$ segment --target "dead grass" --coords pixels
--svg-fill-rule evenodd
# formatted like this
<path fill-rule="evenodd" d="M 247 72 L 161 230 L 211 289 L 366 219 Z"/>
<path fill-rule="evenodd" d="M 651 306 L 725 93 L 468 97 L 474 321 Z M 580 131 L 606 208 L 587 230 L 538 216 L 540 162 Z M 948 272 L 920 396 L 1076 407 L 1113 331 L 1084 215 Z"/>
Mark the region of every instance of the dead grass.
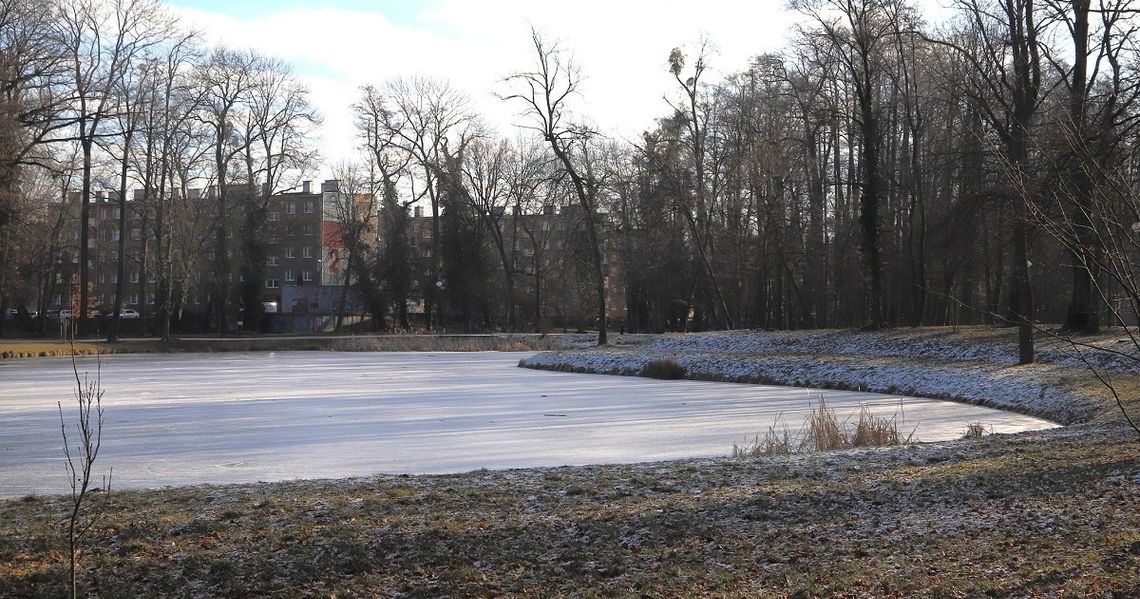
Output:
<path fill-rule="evenodd" d="M 1140 441 L 1124 429 L 1084 427 L 1037 433 L 987 436 L 973 443 L 910 446 L 874 452 L 835 452 L 615 466 L 478 472 L 444 476 L 380 477 L 341 481 L 301 481 L 221 487 L 204 486 L 114 493 L 85 553 L 91 596 L 518 596 L 805 597 L 1139 596 L 1140 584 Z M 33 497 L 0 502 L 0 596 L 49 597 L 61 595 L 58 519 L 64 498 Z"/>
<path fill-rule="evenodd" d="M 732 454 L 734 458 L 785 455 L 795 452 L 799 444 L 794 442 L 790 431 L 786 423 L 780 423 L 781 415 L 778 415 L 774 424 L 770 426 L 762 439 L 757 435 L 752 442 L 741 445 L 733 444 Z"/>
<path fill-rule="evenodd" d="M 979 439 L 986 434 L 991 432 L 983 423 L 979 422 L 967 423 L 967 425 L 963 437 L 965 439 Z"/>
<path fill-rule="evenodd" d="M 72 350 L 68 343 L 62 342 L 0 341 L 0 359 L 32 358 L 45 357 L 64 357 L 72 355 Z M 100 344 L 86 343 L 75 343 L 74 348 L 75 355 L 93 355 L 103 353 L 114 353 L 114 349 Z"/>
<path fill-rule="evenodd" d="M 854 423 L 850 422 L 854 414 L 842 421 L 821 394 L 818 404 L 813 404 L 807 422 L 794 436 L 786 423 L 780 423 L 780 415 L 762 438 L 758 434 L 752 442 L 743 445 L 733 444 L 732 455 L 737 458 L 782 455 L 793 453 L 834 451 L 843 449 L 905 445 L 913 442 L 914 428 L 908 435 L 898 429 L 903 421 L 901 408 L 889 417 L 875 416 L 867 406 L 862 406 Z"/>

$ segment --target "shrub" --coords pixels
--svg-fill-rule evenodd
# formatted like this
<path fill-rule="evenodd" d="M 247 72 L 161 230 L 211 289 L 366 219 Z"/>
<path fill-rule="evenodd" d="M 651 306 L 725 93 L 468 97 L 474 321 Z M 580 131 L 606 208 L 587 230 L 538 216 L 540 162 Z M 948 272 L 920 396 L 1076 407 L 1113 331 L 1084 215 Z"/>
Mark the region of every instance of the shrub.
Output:
<path fill-rule="evenodd" d="M 684 379 L 687 375 L 687 369 L 672 358 L 665 358 L 663 359 L 651 360 L 645 364 L 641 371 L 641 376 L 660 379 L 671 380 Z"/>
<path fill-rule="evenodd" d="M 850 445 L 854 447 L 878 447 L 899 445 L 903 442 L 896 423 L 894 416 L 878 418 L 872 414 L 865 405 L 861 410 L 859 420 L 856 426 L 853 437 L 850 438 Z"/>
<path fill-rule="evenodd" d="M 821 395 L 819 404 L 812 407 L 808 422 L 808 433 L 800 447 L 811 450 L 824 451 L 843 448 L 849 445 L 843 426 L 838 420 L 834 410 L 830 408 L 825 399 Z"/>
<path fill-rule="evenodd" d="M 975 422 L 967 424 L 967 426 L 963 438 L 968 439 L 979 439 L 988 432 L 984 424 L 980 422 Z"/>
<path fill-rule="evenodd" d="M 865 405 L 860 409 L 858 421 L 850 427 L 847 420 L 840 421 L 835 412 L 821 395 L 819 404 L 813 406 L 804 428 L 795 436 L 791 435 L 786 425 L 779 431 L 779 416 L 762 439 L 758 435 L 751 444 L 733 445 L 733 457 L 753 457 L 786 454 L 796 452 L 825 451 L 857 447 L 883 447 L 912 443 L 914 431 L 904 437 L 899 430 L 900 419 L 898 413 L 885 417 L 875 417 Z"/>
<path fill-rule="evenodd" d="M 789 430 L 786 424 L 783 424 L 782 429 L 778 431 L 776 427 L 780 425 L 780 419 L 782 415 L 778 415 L 775 423 L 769 427 L 763 439 L 757 435 L 751 444 L 741 446 L 733 444 L 733 457 L 757 457 L 765 455 L 784 455 L 792 453 L 795 447 Z"/>

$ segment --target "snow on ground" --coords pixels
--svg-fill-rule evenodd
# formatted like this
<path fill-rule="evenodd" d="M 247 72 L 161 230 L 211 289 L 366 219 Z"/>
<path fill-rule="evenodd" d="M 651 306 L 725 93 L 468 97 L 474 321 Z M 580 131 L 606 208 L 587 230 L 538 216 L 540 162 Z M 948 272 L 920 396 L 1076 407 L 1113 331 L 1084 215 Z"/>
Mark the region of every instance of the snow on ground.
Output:
<path fill-rule="evenodd" d="M 638 374 L 650 360 L 670 358 L 687 368 L 692 378 L 823 388 L 842 388 L 950 399 L 1036 415 L 1065 425 L 1090 420 L 1098 406 L 1096 400 L 1060 386 L 1057 371 L 1082 364 L 1077 356 L 1064 356 L 1062 349 L 1042 350 L 1044 363 L 1025 366 L 1009 366 L 1016 363 L 1016 349 L 984 342 L 973 345 L 940 332 L 852 332 L 828 330 L 784 332 L 740 331 L 663 336 L 632 348 L 607 348 L 539 354 L 520 363 L 531 368 L 614 374 Z M 1103 352 L 1091 352 L 1122 370 L 1130 368 L 1126 358 L 1115 359 Z"/>
<path fill-rule="evenodd" d="M 1012 413 L 950 402 L 850 392 L 691 381 L 674 381 L 545 372 L 516 368 L 522 353 L 368 353 L 286 352 L 274 353 L 112 355 L 102 358 L 102 381 L 105 391 L 106 421 L 98 471 L 113 466 L 115 487 L 154 487 L 195 483 L 227 483 L 360 476 L 381 473 L 445 473 L 479 469 L 638 462 L 728 455 L 734 443 L 745 443 L 778 421 L 795 430 L 821 392 L 842 418 L 867 405 L 877 417 L 898 415 L 920 441 L 960 438 L 967 423 L 979 422 L 999 433 L 1053 427 L 1049 422 Z M 56 400 L 68 407 L 74 382 L 68 360 L 48 359 L 0 363 L 0 497 L 66 491 Z M 87 357 L 80 368 L 94 371 L 95 360 Z M 727 370 L 726 364 L 709 361 L 706 367 Z"/>
<path fill-rule="evenodd" d="M 871 331 L 854 331 L 833 329 L 790 331 L 735 331 L 682 335 L 665 335 L 647 343 L 645 348 L 663 352 L 785 354 L 852 354 L 883 357 L 908 357 L 955 361 L 975 361 L 1006 365 L 1018 363 L 1017 345 L 1009 340 L 1009 329 L 987 327 L 963 327 L 960 334 L 944 328 Z M 1086 367 L 1086 360 L 1094 366 L 1120 372 L 1140 373 L 1140 357 L 1135 354 L 1135 344 L 1122 332 L 1119 336 L 1077 337 L 1074 345 L 1058 337 L 1037 334 L 1037 362 L 1064 366 Z"/>

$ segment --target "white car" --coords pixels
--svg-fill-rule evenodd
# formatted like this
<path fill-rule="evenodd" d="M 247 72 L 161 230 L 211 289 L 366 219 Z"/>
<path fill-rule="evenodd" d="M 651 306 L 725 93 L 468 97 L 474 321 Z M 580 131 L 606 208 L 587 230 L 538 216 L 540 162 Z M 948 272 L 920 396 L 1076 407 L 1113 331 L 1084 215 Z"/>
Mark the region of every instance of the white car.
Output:
<path fill-rule="evenodd" d="M 119 316 L 120 319 L 128 320 L 139 319 L 140 317 L 139 312 L 133 309 L 128 308 L 120 311 Z"/>

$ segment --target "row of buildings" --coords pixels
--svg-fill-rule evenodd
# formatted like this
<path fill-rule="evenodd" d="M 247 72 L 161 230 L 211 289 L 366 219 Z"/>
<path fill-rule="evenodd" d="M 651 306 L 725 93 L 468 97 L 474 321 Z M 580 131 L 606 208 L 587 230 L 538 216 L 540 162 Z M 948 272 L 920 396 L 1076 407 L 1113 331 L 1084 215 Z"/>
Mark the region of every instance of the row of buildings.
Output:
<path fill-rule="evenodd" d="M 265 312 L 286 315 L 331 315 L 341 312 L 363 314 L 363 307 L 344 289 L 347 258 L 341 231 L 346 206 L 375 222 L 378 216 L 363 212 L 376 205 L 370 198 L 346 196 L 337 180 L 326 180 L 317 185 L 306 181 L 296 190 L 273 195 L 268 202 L 264 280 L 259 283 Z M 125 235 L 123 307 L 138 310 L 145 317 L 153 313 L 158 302 L 154 258 L 156 238 L 153 213 L 148 211 L 140 189 L 127 200 L 125 227 L 120 231 L 120 204 L 116 193 L 95 193 L 89 208 L 89 294 L 93 309 L 108 310 L 113 306 L 118 283 L 120 235 Z M 557 273 L 564 251 L 573 244 L 575 211 L 549 206 L 539 214 L 516 215 L 515 226 L 505 227 L 516 253 L 519 303 L 527 305 L 538 275 Z M 29 310 L 71 309 L 78 289 L 78 210 L 78 197 L 56 206 L 60 240 L 55 262 L 36 287 L 38 297 L 29 299 Z M 182 310 L 195 315 L 208 311 L 213 245 L 206 235 L 197 255 L 202 280 L 182 298 Z M 416 258 L 414 269 L 423 274 L 432 258 L 433 218 L 417 206 L 409 218 L 409 236 Z M 545 318 L 557 321 L 581 320 L 580 310 L 569 306 L 562 296 L 566 293 L 555 280 L 545 288 L 546 297 L 540 310 Z M 192 207 L 184 218 L 210 222 L 216 197 L 213 189 L 191 190 L 186 195 L 186 204 Z M 424 312 L 421 277 L 416 278 L 409 307 L 412 314 Z M 610 298 L 612 318 L 622 318 L 624 310 L 623 294 L 615 288 Z M 374 226 L 368 235 L 374 243 L 381 243 Z"/>

